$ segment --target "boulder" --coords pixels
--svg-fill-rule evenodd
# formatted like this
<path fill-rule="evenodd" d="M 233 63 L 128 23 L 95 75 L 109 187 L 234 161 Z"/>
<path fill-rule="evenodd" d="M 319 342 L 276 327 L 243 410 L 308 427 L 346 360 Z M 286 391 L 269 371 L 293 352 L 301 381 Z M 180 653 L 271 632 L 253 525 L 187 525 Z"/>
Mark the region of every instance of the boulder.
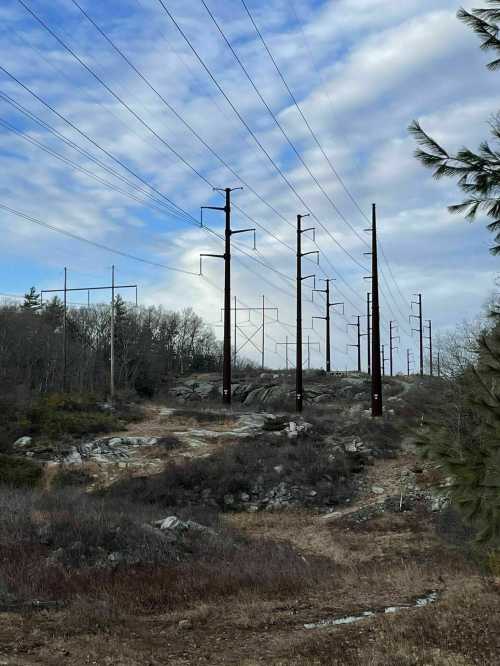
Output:
<path fill-rule="evenodd" d="M 23 436 L 16 440 L 14 444 L 14 448 L 19 449 L 25 449 L 29 447 L 32 443 L 32 437 L 28 436 Z"/>

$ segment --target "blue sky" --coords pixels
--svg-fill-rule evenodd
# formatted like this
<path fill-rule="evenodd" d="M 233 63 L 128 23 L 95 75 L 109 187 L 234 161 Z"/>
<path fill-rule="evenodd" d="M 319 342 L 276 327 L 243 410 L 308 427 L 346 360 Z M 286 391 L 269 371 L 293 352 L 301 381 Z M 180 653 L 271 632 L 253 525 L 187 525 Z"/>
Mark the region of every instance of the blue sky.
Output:
<path fill-rule="evenodd" d="M 219 237 L 196 226 L 200 205 L 220 205 L 210 186 L 247 186 L 234 194 L 234 228 L 258 225 L 256 253 L 249 236 L 235 238 L 232 288 L 241 306 L 257 306 L 265 293 L 268 306 L 279 306 L 281 323 L 268 326 L 268 363 L 282 366 L 283 358 L 275 353 L 275 342 L 293 336 L 294 223 L 297 213 L 314 212 L 317 246 L 310 242 L 307 249 L 321 249 L 320 267 L 308 266 L 320 277 L 335 277 L 335 300 L 345 301 L 345 316 L 335 316 L 334 353 L 336 367 L 354 366 L 354 353 L 345 351 L 355 332 L 346 325 L 363 312 L 366 287 L 363 230 L 367 225 L 357 206 L 369 216 L 372 201 L 378 203 L 380 238 L 392 271 L 382 261 L 382 318 L 399 320 L 402 353 L 416 342 L 408 338 L 408 302 L 417 290 L 424 294 L 424 316 L 433 320 L 435 331 L 446 331 L 460 321 L 475 317 L 494 286 L 498 260 L 487 254 L 491 240 L 481 220 L 471 225 L 445 209 L 461 197 L 452 182 L 436 182 L 413 158 L 414 145 L 405 128 L 415 118 L 451 151 L 465 144 L 474 147 L 488 134 L 487 120 L 500 106 L 496 75 L 486 71 L 487 56 L 479 50 L 477 38 L 456 19 L 456 0 L 332 0 L 246 0 L 247 5 L 323 151 L 355 200 L 355 205 L 333 172 L 297 110 L 263 46 L 241 1 L 204 0 L 281 126 L 282 131 L 255 92 L 200 0 L 163 1 L 259 142 L 260 148 L 210 79 L 158 0 L 77 0 L 81 6 L 171 107 L 148 87 L 70 0 L 22 0 L 113 92 L 114 96 L 16 0 L 4 0 L 0 8 L 3 29 L 0 63 L 12 76 L 0 71 L 0 204 L 95 242 L 148 261 L 188 272 L 181 273 L 113 254 L 39 226 L 0 208 L 2 236 L 1 293 L 22 294 L 33 284 L 39 289 L 62 286 L 63 267 L 68 266 L 70 287 L 107 283 L 113 262 L 120 281 L 139 283 L 140 302 L 178 309 L 191 306 L 211 323 L 219 320 L 223 281 L 222 266 L 217 260 L 206 260 L 202 277 L 197 276 L 199 252 L 221 253 Z M 304 324 L 307 330 L 312 316 L 323 314 L 320 294 L 305 303 Z M 223 216 L 213 211 L 206 219 L 210 230 L 221 233 Z M 321 322 L 304 334 L 322 342 Z M 55 114 L 13 79 L 12 75 L 60 114 Z M 316 183 L 285 139 L 284 132 L 314 176 Z M 204 144 L 171 112 L 172 108 L 189 124 Z M 166 197 L 188 214 L 173 212 Z M 323 353 L 313 355 L 313 364 L 322 365 Z M 276 171 L 271 159 L 294 189 Z"/>

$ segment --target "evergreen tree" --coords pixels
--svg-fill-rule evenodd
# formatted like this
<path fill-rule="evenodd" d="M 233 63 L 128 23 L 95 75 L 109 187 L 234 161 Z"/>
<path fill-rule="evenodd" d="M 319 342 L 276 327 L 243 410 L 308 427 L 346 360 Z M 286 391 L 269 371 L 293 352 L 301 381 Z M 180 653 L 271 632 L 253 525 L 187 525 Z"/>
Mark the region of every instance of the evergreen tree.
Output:
<path fill-rule="evenodd" d="M 482 142 L 476 152 L 464 147 L 455 154 L 450 153 L 424 131 L 418 121 L 413 121 L 408 129 L 421 147 L 416 150 L 415 155 L 423 165 L 434 170 L 434 178 L 450 177 L 456 178 L 459 186 L 466 196 L 463 202 L 449 207 L 451 213 L 464 213 L 467 219 L 474 220 L 478 212 L 485 212 L 493 221 L 488 225 L 488 229 L 495 234 L 495 243 L 491 250 L 494 255 L 500 254 L 500 114 L 496 114 L 490 122 L 492 140 Z M 471 27 L 482 40 L 481 46 L 482 50 L 493 50 L 500 56 L 500 0 L 488 0 L 489 8 L 473 9 L 470 13 L 462 9 L 458 12 L 458 18 Z M 488 63 L 488 68 L 492 70 L 500 69 L 500 57 Z"/>
<path fill-rule="evenodd" d="M 52 300 L 45 304 L 43 314 L 45 320 L 54 328 L 61 326 L 63 322 L 64 310 L 64 305 L 60 298 L 55 295 Z"/>
<path fill-rule="evenodd" d="M 464 396 L 455 406 L 455 416 L 447 425 L 437 424 L 434 432 L 420 442 L 424 455 L 438 463 L 448 480 L 445 490 L 452 502 L 459 510 L 469 524 L 476 528 L 478 541 L 500 544 L 500 315 L 494 311 L 495 325 L 488 331 L 481 333 L 478 340 L 478 362 L 465 370 L 458 382 L 459 388 L 455 393 Z"/>
<path fill-rule="evenodd" d="M 23 310 L 35 311 L 40 310 L 41 306 L 41 294 L 36 292 L 36 289 L 33 285 L 28 292 L 24 296 L 24 302 L 22 306 Z"/>

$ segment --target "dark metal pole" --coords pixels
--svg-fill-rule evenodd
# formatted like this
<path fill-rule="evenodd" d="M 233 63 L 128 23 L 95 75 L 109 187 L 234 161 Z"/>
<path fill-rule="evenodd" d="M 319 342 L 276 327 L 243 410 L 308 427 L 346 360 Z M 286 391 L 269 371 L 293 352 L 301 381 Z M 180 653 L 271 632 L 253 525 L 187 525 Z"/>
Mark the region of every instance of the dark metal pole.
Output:
<path fill-rule="evenodd" d="M 302 234 L 301 227 L 302 215 L 297 215 L 297 251 L 296 262 L 297 284 L 297 292 L 296 296 L 297 300 L 296 307 L 296 410 L 301 413 L 303 406 L 303 385 L 302 362 L 302 275 L 301 271 L 302 255 L 301 240 Z"/>
<path fill-rule="evenodd" d="M 385 376 L 385 367 L 386 363 L 385 350 L 385 346 L 386 345 L 382 344 L 381 349 L 381 359 L 382 375 Z"/>
<path fill-rule="evenodd" d="M 409 378 L 410 374 L 410 351 L 411 350 L 407 349 L 407 375 Z"/>
<path fill-rule="evenodd" d="M 264 369 L 265 365 L 265 297 L 263 294 L 262 299 L 262 369 Z"/>
<path fill-rule="evenodd" d="M 424 365 L 423 332 L 423 328 L 422 305 L 422 295 L 418 293 L 419 316 L 418 314 L 419 322 L 419 341 L 420 363 L 420 375 L 423 376 L 424 372 Z"/>
<path fill-rule="evenodd" d="M 286 336 L 286 341 L 285 345 L 286 351 L 286 369 L 288 372 L 289 366 L 288 347 L 288 336 Z"/>
<path fill-rule="evenodd" d="M 63 388 L 63 392 L 67 392 L 67 269 L 65 266 L 64 271 L 64 302 L 63 325 Z"/>
<path fill-rule="evenodd" d="M 223 402 L 227 404 L 231 404 L 231 188 L 225 188 L 225 250 L 224 254 L 225 272 L 224 301 L 224 330 L 223 353 Z"/>
<path fill-rule="evenodd" d="M 390 328 L 390 360 L 389 358 L 390 364 L 390 375 L 392 378 L 393 374 L 393 326 L 394 322 L 390 320 L 389 324 Z"/>
<path fill-rule="evenodd" d="M 111 329 L 110 352 L 110 395 L 112 400 L 115 392 L 115 267 L 113 264 L 112 269 L 112 288 L 111 311 Z"/>
<path fill-rule="evenodd" d="M 330 317 L 330 311 L 331 307 L 330 298 L 330 279 L 326 279 L 326 370 L 329 374 L 331 371 L 331 358 Z"/>
<path fill-rule="evenodd" d="M 368 370 L 368 374 L 371 375 L 371 295 L 369 291 L 367 294 L 367 313 L 366 317 L 367 321 L 367 352 Z"/>
<path fill-rule="evenodd" d="M 437 359 L 437 369 L 438 377 L 441 377 L 441 362 L 440 364 L 441 358 L 441 354 L 438 350 Z"/>
<path fill-rule="evenodd" d="M 233 365 L 236 366 L 237 346 L 237 300 L 235 295 L 234 300 L 234 350 Z"/>
<path fill-rule="evenodd" d="M 309 371 L 310 369 L 310 336 L 307 336 L 307 365 Z"/>
<path fill-rule="evenodd" d="M 360 317 L 358 314 L 357 319 L 357 338 L 358 342 L 357 346 L 358 360 L 358 373 L 361 373 L 362 368 L 361 365 L 361 330 Z"/>
<path fill-rule="evenodd" d="M 382 416 L 383 412 L 382 379 L 381 373 L 380 340 L 380 317 L 379 302 L 378 279 L 378 266 L 377 245 L 376 206 L 374 203 L 372 206 L 372 305 L 372 405 L 372 417 L 377 417 Z"/>
<path fill-rule="evenodd" d="M 430 320 L 428 321 L 429 331 L 429 338 L 430 368 L 430 375 L 433 376 L 433 352 L 432 331 L 432 321 Z"/>

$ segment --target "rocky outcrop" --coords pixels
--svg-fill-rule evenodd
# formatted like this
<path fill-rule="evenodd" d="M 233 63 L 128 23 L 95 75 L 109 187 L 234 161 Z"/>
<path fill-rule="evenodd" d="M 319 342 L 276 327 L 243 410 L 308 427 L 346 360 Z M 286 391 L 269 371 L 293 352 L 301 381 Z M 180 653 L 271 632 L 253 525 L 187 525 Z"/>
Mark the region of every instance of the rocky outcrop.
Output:
<path fill-rule="evenodd" d="M 242 403 L 246 406 L 253 407 L 269 404 L 277 408 L 282 404 L 295 400 L 295 391 L 291 385 L 284 382 L 280 375 L 263 372 L 255 382 L 233 382 L 232 387 L 232 396 L 234 400 Z M 346 376 L 311 383 L 305 387 L 304 396 L 305 402 L 318 404 L 330 402 L 334 400 L 368 400 L 370 396 L 370 380 L 364 377 Z M 169 395 L 182 402 L 199 402 L 210 399 L 218 399 L 221 395 L 221 385 L 219 380 L 200 382 L 193 380 L 187 380 L 169 390 Z"/>

